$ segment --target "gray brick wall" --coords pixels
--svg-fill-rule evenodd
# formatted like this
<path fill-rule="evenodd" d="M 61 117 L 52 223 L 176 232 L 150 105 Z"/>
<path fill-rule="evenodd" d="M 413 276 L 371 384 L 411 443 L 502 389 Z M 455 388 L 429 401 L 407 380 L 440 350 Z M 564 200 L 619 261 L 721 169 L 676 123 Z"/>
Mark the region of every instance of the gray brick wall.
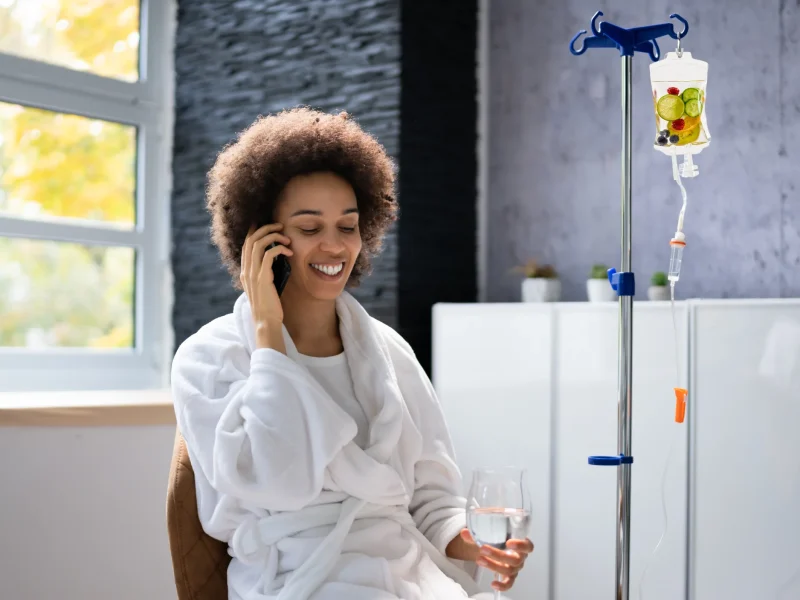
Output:
<path fill-rule="evenodd" d="M 173 156 L 172 259 L 175 281 L 175 305 L 173 316 L 176 346 L 208 321 L 230 311 L 237 294 L 208 237 L 209 218 L 204 205 L 205 176 L 220 149 L 259 115 L 302 104 L 327 111 L 347 110 L 367 130 L 374 134 L 395 158 L 399 149 L 400 101 L 400 27 L 399 0 L 306 0 L 302 2 L 270 0 L 182 0 L 179 4 L 175 52 L 176 84 L 176 107 Z M 397 253 L 395 232 L 389 233 L 384 254 L 374 263 L 374 273 L 354 293 L 372 315 L 394 326 L 397 312 Z"/>

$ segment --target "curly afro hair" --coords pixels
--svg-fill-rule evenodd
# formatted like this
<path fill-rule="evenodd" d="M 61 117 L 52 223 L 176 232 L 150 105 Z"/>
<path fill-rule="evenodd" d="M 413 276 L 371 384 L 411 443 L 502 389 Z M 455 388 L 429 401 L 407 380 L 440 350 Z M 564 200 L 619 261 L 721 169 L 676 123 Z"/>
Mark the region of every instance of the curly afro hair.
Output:
<path fill-rule="evenodd" d="M 319 172 L 332 172 L 347 180 L 354 190 L 359 210 L 359 227 L 363 245 L 347 284 L 354 288 L 370 270 L 370 259 L 380 253 L 384 236 L 389 226 L 397 217 L 394 164 L 378 141 L 359 127 L 345 112 L 335 115 L 302 107 L 259 118 L 221 151 L 208 176 L 207 207 L 212 216 L 212 240 L 219 250 L 222 261 L 231 275 L 235 287 L 241 290 L 240 271 L 241 251 L 250 226 L 259 227 L 272 221 L 278 196 L 286 184 L 295 176 Z"/>

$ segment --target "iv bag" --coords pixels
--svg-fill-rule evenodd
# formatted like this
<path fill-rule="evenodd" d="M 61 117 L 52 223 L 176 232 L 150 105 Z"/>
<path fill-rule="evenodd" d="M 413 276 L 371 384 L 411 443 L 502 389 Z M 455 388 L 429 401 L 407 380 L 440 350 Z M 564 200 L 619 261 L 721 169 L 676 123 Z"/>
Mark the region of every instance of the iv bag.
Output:
<path fill-rule="evenodd" d="M 710 143 L 710 137 L 705 110 L 708 63 L 704 61 L 693 59 L 690 52 L 683 51 L 680 55 L 676 52 L 669 52 L 665 59 L 650 64 L 650 73 L 656 129 L 654 148 L 668 155 L 698 154 Z"/>

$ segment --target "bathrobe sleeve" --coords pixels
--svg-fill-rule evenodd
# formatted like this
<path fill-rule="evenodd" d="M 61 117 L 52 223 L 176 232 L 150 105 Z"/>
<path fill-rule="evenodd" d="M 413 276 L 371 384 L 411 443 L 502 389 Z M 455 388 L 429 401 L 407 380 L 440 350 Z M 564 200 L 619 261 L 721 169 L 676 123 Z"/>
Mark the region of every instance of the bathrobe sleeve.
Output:
<path fill-rule="evenodd" d="M 270 349 L 256 349 L 251 355 L 241 340 L 232 319 L 223 316 L 204 327 L 180 346 L 174 358 L 172 368 L 172 390 L 178 425 L 190 451 L 194 470 L 200 470 L 215 491 L 268 510 L 286 511 L 300 509 L 318 496 L 322 489 L 325 470 L 339 450 L 355 435 L 355 424 L 340 408 L 322 398 L 318 386 L 308 378 L 296 363 L 280 352 Z"/>
<path fill-rule="evenodd" d="M 417 527 L 441 553 L 445 554 L 446 547 L 466 525 L 466 499 L 463 494 L 463 481 L 456 462 L 454 450 L 441 406 L 429 378 L 417 360 L 411 347 L 399 334 L 384 325 L 393 344 L 393 362 L 398 382 L 412 417 L 422 436 L 422 450 L 415 466 L 415 488 L 409 508 Z"/>

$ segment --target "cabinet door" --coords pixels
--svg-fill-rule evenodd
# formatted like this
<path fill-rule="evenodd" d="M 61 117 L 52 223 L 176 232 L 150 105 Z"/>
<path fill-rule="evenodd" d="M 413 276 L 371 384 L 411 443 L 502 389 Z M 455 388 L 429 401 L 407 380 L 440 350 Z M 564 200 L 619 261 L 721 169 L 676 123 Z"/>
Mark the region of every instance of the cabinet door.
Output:
<path fill-rule="evenodd" d="M 553 505 L 554 525 L 554 599 L 604 600 L 614 597 L 616 533 L 616 467 L 588 466 L 588 456 L 617 454 L 618 356 L 618 307 L 616 303 L 563 305 L 558 308 L 555 329 L 555 397 L 554 412 L 555 468 Z M 677 384 L 676 341 L 670 304 L 637 302 L 634 306 L 634 330 L 632 407 L 633 439 L 630 597 L 637 600 L 645 568 L 644 593 L 645 600 L 674 600 L 686 597 L 687 451 L 687 426 L 674 423 L 674 388 Z M 684 303 L 676 303 L 679 357 L 684 385 L 686 380 L 686 309 Z M 656 555 L 652 554 L 665 528 L 664 503 L 669 527 Z"/>
<path fill-rule="evenodd" d="M 462 305 L 437 305 L 434 310 L 433 355 L 433 382 L 444 410 L 466 486 L 470 484 L 472 471 L 476 467 L 512 465 L 527 467 L 533 508 L 530 537 L 536 546 L 534 555 L 507 597 L 519 600 L 549 598 L 550 527 L 551 391 L 551 310 L 550 306 L 527 304 L 466 304 Z M 483 573 L 481 580 L 483 589 L 489 591 L 490 575 Z"/>
<path fill-rule="evenodd" d="M 691 599 L 722 598 L 729 600 L 750 600 L 754 598 L 793 600 L 800 598 L 800 395 L 800 303 L 793 301 L 750 301 L 746 303 L 728 302 L 698 302 L 693 308 L 693 374 L 696 402 L 691 404 L 693 469 L 692 480 Z"/>

